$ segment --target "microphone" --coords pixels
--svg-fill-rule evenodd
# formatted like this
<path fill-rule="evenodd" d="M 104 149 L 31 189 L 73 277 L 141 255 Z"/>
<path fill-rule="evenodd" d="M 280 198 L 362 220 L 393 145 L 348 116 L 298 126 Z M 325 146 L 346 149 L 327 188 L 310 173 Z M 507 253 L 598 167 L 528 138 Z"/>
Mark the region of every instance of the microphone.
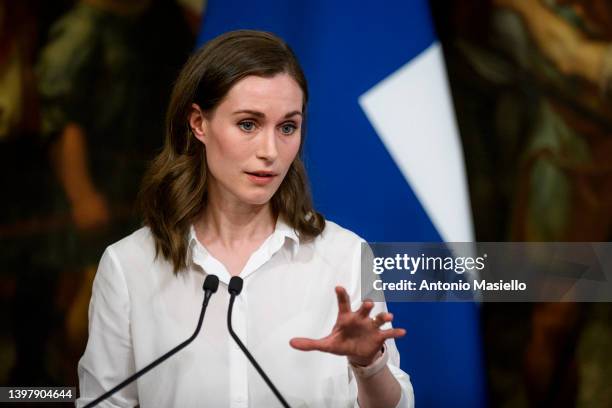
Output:
<path fill-rule="evenodd" d="M 232 327 L 231 319 L 235 298 L 241 293 L 243 285 L 243 280 L 237 276 L 233 276 L 230 280 L 228 287 L 228 291 L 230 294 L 230 302 L 229 304 L 227 321 L 229 333 L 257 371 L 280 402 L 285 408 L 291 408 L 257 362 L 238 337 Z"/>
<path fill-rule="evenodd" d="M 212 295 L 218 290 L 219 280 L 216 275 L 207 275 L 203 285 L 204 295 L 203 303 L 197 326 L 193 334 L 189 338 L 146 366 L 129 377 L 122 382 L 93 401 L 84 406 L 84 408 L 94 407 L 95 406 L 134 381 L 158 365 L 165 360 L 185 347 L 196 338 L 202 326 L 203 320 L 208 303 Z"/>

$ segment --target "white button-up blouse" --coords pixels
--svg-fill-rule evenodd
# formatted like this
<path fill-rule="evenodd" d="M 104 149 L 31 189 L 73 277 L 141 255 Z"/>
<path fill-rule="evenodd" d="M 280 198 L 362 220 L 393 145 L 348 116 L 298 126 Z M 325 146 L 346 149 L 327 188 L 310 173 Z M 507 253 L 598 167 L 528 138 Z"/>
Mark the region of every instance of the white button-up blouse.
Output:
<path fill-rule="evenodd" d="M 203 300 L 202 287 L 206 274 L 216 274 L 220 281 L 219 290 L 211 297 L 200 334 L 191 344 L 104 402 L 99 406 L 156 408 L 167 407 L 271 407 L 281 405 L 229 335 L 226 324 L 229 297 L 227 285 L 231 277 L 225 267 L 199 243 L 192 228 L 190 234 L 187 271 L 175 275 L 169 262 L 156 256 L 151 231 L 145 227 L 107 248 L 101 259 L 94 282 L 89 311 L 89 337 L 86 350 L 79 363 L 80 396 L 76 406 L 83 406 L 189 337 L 195 329 Z M 361 305 L 360 284 L 361 238 L 328 220 L 323 233 L 313 241 L 301 243 L 293 229 L 279 219 L 275 230 L 251 256 L 240 275 L 244 281 L 243 291 L 235 300 L 232 323 L 235 331 L 290 405 L 294 407 L 357 407 L 357 384 L 346 357 L 316 351 L 304 352 L 292 348 L 288 341 L 294 337 L 320 338 L 330 334 L 338 312 L 334 286 L 344 286 L 351 297 L 353 311 Z M 399 368 L 399 354 L 392 338 L 386 342 L 390 370 L 401 385 L 402 396 L 398 407 L 413 407 L 414 398 L 409 376 Z M 371 316 L 387 309 L 385 303 L 376 303 Z"/>

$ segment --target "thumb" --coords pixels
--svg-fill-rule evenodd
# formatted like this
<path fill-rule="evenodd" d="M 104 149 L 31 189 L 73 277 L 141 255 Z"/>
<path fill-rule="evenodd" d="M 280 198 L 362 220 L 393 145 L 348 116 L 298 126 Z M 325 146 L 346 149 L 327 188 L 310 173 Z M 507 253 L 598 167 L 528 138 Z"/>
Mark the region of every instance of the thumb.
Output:
<path fill-rule="evenodd" d="M 289 343 L 292 347 L 299 350 L 306 351 L 311 351 L 316 350 L 323 351 L 321 341 L 307 338 L 292 338 Z"/>

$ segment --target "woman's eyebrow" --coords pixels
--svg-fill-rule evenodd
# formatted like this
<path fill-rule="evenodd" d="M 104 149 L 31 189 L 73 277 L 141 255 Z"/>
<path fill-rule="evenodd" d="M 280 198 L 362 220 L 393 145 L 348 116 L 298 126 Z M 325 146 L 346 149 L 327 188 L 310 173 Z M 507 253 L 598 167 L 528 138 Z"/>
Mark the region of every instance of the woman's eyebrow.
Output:
<path fill-rule="evenodd" d="M 252 110 L 244 109 L 246 110 L 241 110 L 235 111 L 232 113 L 233 115 L 240 114 L 249 114 L 259 118 L 265 118 L 265 114 L 261 112 Z M 302 112 L 298 110 L 287 113 L 284 117 L 284 118 L 288 118 L 293 116 L 298 115 L 302 116 Z"/>
<path fill-rule="evenodd" d="M 297 115 L 303 116 L 301 111 L 294 111 L 287 113 L 285 116 L 285 118 L 287 118 Z"/>
<path fill-rule="evenodd" d="M 262 118 L 265 117 L 265 114 L 261 112 L 257 111 L 249 110 L 239 110 L 233 112 L 233 115 L 240 114 L 244 114 L 244 113 L 252 115 L 258 117 Z"/>

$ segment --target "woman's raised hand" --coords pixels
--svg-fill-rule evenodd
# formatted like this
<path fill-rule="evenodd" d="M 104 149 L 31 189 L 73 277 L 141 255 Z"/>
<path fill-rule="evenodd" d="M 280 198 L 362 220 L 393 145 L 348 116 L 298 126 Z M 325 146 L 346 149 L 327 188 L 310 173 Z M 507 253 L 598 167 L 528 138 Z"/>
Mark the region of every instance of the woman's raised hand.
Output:
<path fill-rule="evenodd" d="M 338 285 L 335 289 L 338 302 L 338 314 L 336 322 L 330 335 L 320 339 L 298 338 L 291 339 L 290 344 L 294 348 L 305 351 L 315 350 L 347 356 L 349 362 L 355 365 L 366 366 L 372 363 L 378 356 L 386 339 L 402 337 L 407 332 L 403 329 L 397 328 L 383 330 L 379 329 L 382 325 L 393 320 L 392 313 L 381 312 L 373 318 L 368 317 L 375 304 L 370 300 L 365 300 L 356 312 L 351 311 L 350 299 L 345 289 Z"/>

